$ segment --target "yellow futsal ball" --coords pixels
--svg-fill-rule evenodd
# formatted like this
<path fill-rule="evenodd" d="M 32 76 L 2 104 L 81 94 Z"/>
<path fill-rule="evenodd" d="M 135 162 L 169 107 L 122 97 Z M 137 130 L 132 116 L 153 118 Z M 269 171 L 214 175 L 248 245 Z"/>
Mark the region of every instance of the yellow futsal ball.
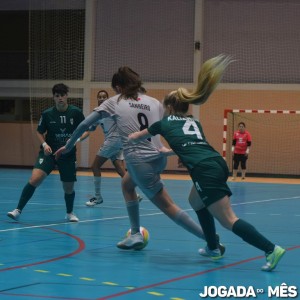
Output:
<path fill-rule="evenodd" d="M 149 241 L 150 235 L 147 229 L 146 228 L 141 226 L 140 229 L 140 233 L 142 234 L 144 243 L 143 245 L 135 249 L 137 250 L 141 250 L 146 247 Z M 126 236 L 127 238 L 130 234 L 131 236 L 131 229 L 129 229 L 126 234 Z"/>

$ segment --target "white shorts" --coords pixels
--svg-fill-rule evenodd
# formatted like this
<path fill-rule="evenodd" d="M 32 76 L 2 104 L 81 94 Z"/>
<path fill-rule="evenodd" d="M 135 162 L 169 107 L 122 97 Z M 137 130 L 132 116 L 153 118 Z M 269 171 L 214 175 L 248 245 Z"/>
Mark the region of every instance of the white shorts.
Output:
<path fill-rule="evenodd" d="M 166 167 L 167 161 L 167 157 L 161 156 L 154 160 L 148 162 L 136 163 L 127 163 L 127 169 L 130 176 L 134 182 L 141 190 L 145 194 L 148 199 L 153 199 L 158 192 L 162 189 L 164 185 L 161 179 L 160 175 Z"/>
<path fill-rule="evenodd" d="M 124 157 L 122 148 L 122 144 L 120 143 L 113 142 L 113 143 L 108 140 L 105 140 L 104 143 L 97 153 L 97 156 L 103 157 L 111 160 L 112 162 L 116 160 L 124 160 Z"/>

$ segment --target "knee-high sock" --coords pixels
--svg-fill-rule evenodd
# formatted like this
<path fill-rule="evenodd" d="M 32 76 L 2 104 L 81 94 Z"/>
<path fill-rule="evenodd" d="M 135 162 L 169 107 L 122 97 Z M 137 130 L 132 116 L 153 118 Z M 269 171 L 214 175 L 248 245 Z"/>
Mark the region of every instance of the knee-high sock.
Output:
<path fill-rule="evenodd" d="M 275 245 L 258 232 L 255 227 L 245 221 L 241 219 L 239 219 L 233 224 L 232 231 L 234 233 L 243 239 L 243 240 L 266 253 L 271 253 L 274 249 Z"/>
<path fill-rule="evenodd" d="M 216 236 L 216 231 L 214 218 L 207 209 L 208 208 L 204 208 L 197 211 L 196 212 L 198 219 L 204 233 L 208 248 L 212 250 L 217 249 L 218 247 Z"/>
<path fill-rule="evenodd" d="M 137 200 L 126 201 L 126 206 L 128 214 L 129 220 L 130 220 L 131 234 L 135 234 L 135 233 L 139 232 L 140 225 L 139 208 L 139 201 Z"/>
<path fill-rule="evenodd" d="M 21 194 L 17 208 L 17 210 L 18 208 L 21 212 L 24 207 L 25 207 L 27 203 L 31 198 L 35 191 L 36 187 L 35 187 L 29 183 L 27 183 L 24 187 Z"/>
<path fill-rule="evenodd" d="M 170 219 L 174 220 L 173 221 L 182 227 L 186 230 L 198 237 L 204 240 L 205 240 L 205 237 L 202 229 L 185 211 L 181 210 L 174 216 L 176 217 Z"/>
<path fill-rule="evenodd" d="M 64 197 L 66 205 L 66 209 L 67 213 L 71 213 L 73 210 L 75 195 L 75 191 L 72 192 L 74 193 L 68 194 L 65 193 Z"/>
<path fill-rule="evenodd" d="M 101 177 L 97 176 L 94 176 L 94 184 L 95 192 L 95 196 L 97 199 L 98 201 L 101 197 Z"/>

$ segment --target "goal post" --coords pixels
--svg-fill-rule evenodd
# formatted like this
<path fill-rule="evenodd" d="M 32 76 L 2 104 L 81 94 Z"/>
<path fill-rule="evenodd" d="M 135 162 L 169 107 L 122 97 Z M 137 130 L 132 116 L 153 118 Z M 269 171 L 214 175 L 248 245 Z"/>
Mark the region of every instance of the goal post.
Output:
<path fill-rule="evenodd" d="M 267 176 L 271 177 L 275 176 L 292 177 L 300 177 L 300 111 L 296 110 L 271 110 L 249 109 L 225 109 L 224 112 L 222 156 L 227 162 L 230 169 L 232 169 L 232 155 L 231 150 L 233 134 L 238 128 L 238 122 L 245 122 L 246 128 L 252 136 L 252 144 L 250 150 L 249 159 L 247 163 L 247 174 L 258 176 Z"/>

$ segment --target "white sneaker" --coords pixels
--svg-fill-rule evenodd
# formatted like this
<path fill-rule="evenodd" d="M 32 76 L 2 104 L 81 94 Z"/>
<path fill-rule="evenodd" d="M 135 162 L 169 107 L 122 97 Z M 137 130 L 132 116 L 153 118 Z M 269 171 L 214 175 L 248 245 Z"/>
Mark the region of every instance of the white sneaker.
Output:
<path fill-rule="evenodd" d="M 65 218 L 70 222 L 78 222 L 79 220 L 77 216 L 72 212 L 71 213 L 67 213 Z"/>
<path fill-rule="evenodd" d="M 210 250 L 207 246 L 204 248 L 199 249 L 198 253 L 202 256 L 208 257 L 213 260 L 218 260 L 222 258 L 223 258 L 223 254 L 222 256 L 220 249 L 218 248 L 219 249 Z"/>
<path fill-rule="evenodd" d="M 12 211 L 7 213 L 7 216 L 12 219 L 17 221 L 19 219 L 21 212 L 19 209 L 15 209 Z"/>
<path fill-rule="evenodd" d="M 98 200 L 96 197 L 94 197 L 92 198 L 88 201 L 86 203 L 87 206 L 92 207 L 99 204 L 103 203 L 103 200 L 101 196 Z"/>
<path fill-rule="evenodd" d="M 129 250 L 130 249 L 134 249 L 138 250 L 144 243 L 143 237 L 141 233 L 139 232 L 135 233 L 137 234 L 130 235 L 123 240 L 118 243 L 117 242 L 117 247 L 121 249 Z"/>

